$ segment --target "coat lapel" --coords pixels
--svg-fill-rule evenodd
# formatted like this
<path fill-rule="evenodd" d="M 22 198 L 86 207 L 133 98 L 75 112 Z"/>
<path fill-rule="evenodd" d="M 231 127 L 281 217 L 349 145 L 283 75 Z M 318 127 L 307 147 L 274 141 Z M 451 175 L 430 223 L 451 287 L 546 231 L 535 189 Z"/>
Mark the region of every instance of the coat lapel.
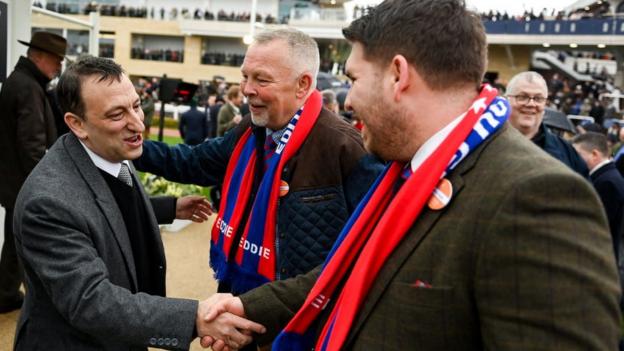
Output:
<path fill-rule="evenodd" d="M 64 144 L 76 167 L 82 176 L 84 182 L 89 186 L 102 213 L 108 222 L 124 258 L 124 262 L 127 268 L 133 284 L 133 289 L 135 292 L 138 286 L 137 282 L 136 271 L 132 250 L 128 235 L 123 219 L 122 215 L 109 187 L 97 168 L 93 163 L 77 138 L 72 133 L 68 133 L 64 140 Z M 151 206 L 147 205 L 147 206 L 151 212 Z"/>
<path fill-rule="evenodd" d="M 425 207 L 419 218 L 414 224 L 412 228 L 395 250 L 388 258 L 381 269 L 367 296 L 355 321 L 345 345 L 349 345 L 357 334 L 370 314 L 375 308 L 378 301 L 390 283 L 401 267 L 431 230 L 434 225 L 446 211 L 446 208 L 438 211 L 434 211 Z M 506 123 L 497 133 L 483 143 L 483 145 L 471 153 L 466 159 L 461 162 L 448 178 L 453 186 L 453 193 L 451 203 L 456 199 L 465 185 L 463 176 L 473 168 L 481 153 L 491 141 L 508 128 Z"/>

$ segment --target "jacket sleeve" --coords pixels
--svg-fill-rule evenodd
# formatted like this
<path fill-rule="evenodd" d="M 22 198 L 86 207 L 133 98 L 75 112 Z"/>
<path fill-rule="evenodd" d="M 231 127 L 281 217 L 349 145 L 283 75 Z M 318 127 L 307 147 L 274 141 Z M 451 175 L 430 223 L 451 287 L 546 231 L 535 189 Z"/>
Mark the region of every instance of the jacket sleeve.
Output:
<path fill-rule="evenodd" d="M 176 345 L 164 346 L 176 350 L 187 350 L 193 338 L 198 302 L 193 300 L 167 298 L 140 293 L 134 293 L 123 287 L 114 284 L 110 281 L 107 267 L 91 240 L 91 231 L 100 229 L 90 229 L 87 220 L 75 215 L 71 208 L 50 197 L 32 198 L 25 204 L 21 213 L 16 210 L 16 246 L 26 268 L 33 271 L 42 284 L 54 307 L 72 327 L 103 341 L 112 339 L 128 345 L 154 346 L 154 338 L 163 337 L 177 340 Z"/>
<path fill-rule="evenodd" d="M 37 89 L 30 88 L 31 94 L 23 93 L 19 94 L 15 94 L 16 101 L 16 144 L 17 152 L 21 166 L 24 171 L 29 173 L 36 165 L 44 155 L 47 147 L 46 126 L 45 116 L 46 114 L 46 99 L 48 98 Z"/>
<path fill-rule="evenodd" d="M 239 296 L 243 304 L 245 312 L 247 318 L 263 325 L 267 328 L 267 332 L 257 337 L 259 344 L 264 345 L 270 343 L 292 318 L 303 304 L 309 292 L 315 283 L 321 271 L 321 266 L 318 267 L 309 272 L 286 280 L 276 281 L 263 285 L 246 293 Z"/>
<path fill-rule="evenodd" d="M 346 179 L 344 187 L 345 197 L 349 212 L 352 213 L 375 181 L 384 170 L 384 165 L 380 159 L 371 154 L 365 154 L 358 162 Z"/>
<path fill-rule="evenodd" d="M 149 198 L 158 224 L 168 224 L 172 223 L 176 216 L 176 212 L 177 198 L 172 196 L 155 196 Z"/>
<path fill-rule="evenodd" d="M 547 174 L 536 172 L 516 183 L 490 218 L 483 218 L 483 226 L 476 229 L 481 239 L 477 249 L 474 290 L 484 350 L 616 350 L 620 337 L 620 291 L 616 266 L 606 219 L 596 195 L 589 183 L 577 176 L 567 173 Z"/>
<path fill-rule="evenodd" d="M 231 109 L 229 105 L 224 105 L 219 111 L 217 119 L 218 121 L 218 135 L 223 135 L 234 126 L 233 119 L 234 116 Z"/>
<path fill-rule="evenodd" d="M 624 204 L 620 199 L 622 189 L 620 189 L 614 181 L 607 179 L 606 181 L 596 182 L 593 184 L 600 197 L 604 209 L 606 213 L 611 233 L 613 233 L 612 237 L 614 246 L 614 251 L 616 251 L 616 257 L 618 257 L 619 244 L 622 238 L 620 236 L 622 232 L 621 225 L 622 227 L 622 217 L 624 213 Z"/>
<path fill-rule="evenodd" d="M 207 140 L 200 144 L 195 146 L 180 144 L 171 147 L 162 142 L 146 141 L 143 146 L 143 155 L 138 159 L 132 162 L 138 170 L 155 174 L 175 182 L 205 186 L 220 184 L 223 180 L 229 158 L 235 146 L 237 139 L 237 133 L 228 133 L 226 136 Z"/>

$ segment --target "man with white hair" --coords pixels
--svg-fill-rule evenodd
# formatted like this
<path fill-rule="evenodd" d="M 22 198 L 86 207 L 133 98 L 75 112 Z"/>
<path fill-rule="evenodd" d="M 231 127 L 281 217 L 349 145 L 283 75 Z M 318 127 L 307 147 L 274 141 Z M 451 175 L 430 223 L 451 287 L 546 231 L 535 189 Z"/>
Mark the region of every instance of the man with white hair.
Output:
<path fill-rule="evenodd" d="M 573 147 L 566 141 L 562 138 L 552 133 L 544 126 L 543 121 L 544 114 L 548 93 L 547 83 L 539 73 L 531 71 L 525 71 L 514 76 L 507 85 L 507 96 L 509 100 L 511 108 L 511 114 L 509 118 L 510 123 L 526 137 L 530 139 L 538 146 L 555 158 L 559 160 L 578 173 L 587 178 L 589 173 L 585 164 Z"/>
<path fill-rule="evenodd" d="M 259 33 L 248 49 L 242 67 L 241 91 L 248 99 L 251 115 L 246 117 L 232 130 L 219 138 L 208 140 L 193 148 L 183 145 L 172 147 L 156 142 L 146 142 L 143 155 L 135 164 L 139 170 L 155 173 L 173 181 L 207 186 L 223 183 L 223 191 L 219 214 L 212 229 L 211 264 L 219 281 L 219 292 L 241 293 L 267 282 L 288 278 L 308 271 L 322 263 L 343 226 L 365 192 L 381 170 L 381 164 L 374 158 L 367 156 L 359 133 L 333 113 L 322 108 L 322 95 L 315 89 L 319 63 L 319 54 L 316 42 L 306 34 L 291 28 Z"/>

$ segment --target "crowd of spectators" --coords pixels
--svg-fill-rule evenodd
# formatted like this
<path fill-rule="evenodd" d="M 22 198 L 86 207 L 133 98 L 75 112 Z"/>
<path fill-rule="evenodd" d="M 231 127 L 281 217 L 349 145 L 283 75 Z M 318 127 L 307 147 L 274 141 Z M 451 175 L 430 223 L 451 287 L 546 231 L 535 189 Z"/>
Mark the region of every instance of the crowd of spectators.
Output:
<path fill-rule="evenodd" d="M 573 70 L 579 73 L 592 76 L 595 79 L 601 81 L 606 81 L 612 83 L 613 77 L 609 75 L 606 64 L 599 61 L 616 61 L 615 55 L 613 53 L 606 51 L 603 52 L 599 51 L 553 51 L 555 50 L 547 52 L 552 56 L 557 58 L 560 62 L 565 63 L 571 59 L 573 60 L 572 67 Z"/>
<path fill-rule="evenodd" d="M 481 13 L 481 19 L 484 21 L 506 21 L 510 20 L 521 21 L 542 20 L 547 19 L 554 19 L 559 20 L 565 18 L 565 11 L 557 11 L 553 9 L 549 11 L 548 9 L 544 8 L 542 11 L 536 14 L 533 9 L 526 11 L 522 14 L 515 15 L 511 15 L 506 12 L 495 11 L 491 10 L 489 12 Z"/>
<path fill-rule="evenodd" d="M 63 14 L 88 14 L 91 12 L 98 12 L 103 16 L 131 17 L 138 18 L 148 18 L 148 8 L 144 6 L 140 7 L 127 6 L 123 5 L 117 6 L 118 5 L 99 4 L 92 2 L 86 5 L 81 9 L 78 4 L 73 4 L 50 2 L 46 2 L 45 9 Z M 41 2 L 35 1 L 32 5 L 43 8 Z"/>
<path fill-rule="evenodd" d="M 105 45 L 100 44 L 99 49 L 99 56 L 101 57 L 110 58 L 114 58 L 114 45 L 111 44 Z"/>
<path fill-rule="evenodd" d="M 368 13 L 372 8 L 373 10 L 373 6 L 360 6 L 356 5 L 353 10 L 353 19 L 356 19 L 361 17 Z"/>
<path fill-rule="evenodd" d="M 76 56 L 84 53 L 84 54 L 88 53 L 88 49 L 87 45 L 81 44 L 69 43 L 67 51 L 68 56 L 69 55 L 76 55 Z"/>
<path fill-rule="evenodd" d="M 203 10 L 201 8 L 197 8 L 192 12 L 186 8 L 179 9 L 174 7 L 170 9 L 168 14 L 165 9 L 161 7 L 158 11 L 152 7 L 150 11 L 150 18 L 154 19 L 165 20 L 165 19 L 174 20 L 179 18 L 183 19 L 206 20 L 212 20 L 238 22 L 249 22 L 251 15 L 249 12 L 238 13 L 234 12 L 227 12 L 224 10 L 219 10 L 216 14 L 208 10 L 209 9 Z M 263 17 L 262 15 L 256 13 L 256 22 L 263 22 L 268 24 L 277 23 L 277 19 L 269 14 Z"/>
<path fill-rule="evenodd" d="M 598 19 L 608 17 L 611 13 L 609 3 L 605 0 L 601 5 L 595 6 L 591 8 L 581 8 L 576 10 L 569 13 L 568 18 L 572 20 L 581 19 Z"/>
<path fill-rule="evenodd" d="M 593 59 L 602 60 L 607 60 L 611 61 L 616 59 L 613 53 L 607 51 L 603 52 L 597 51 L 573 51 L 575 52 L 567 51 L 560 51 L 558 57 L 562 62 L 564 61 L 566 56 L 577 58 Z"/>
<path fill-rule="evenodd" d="M 144 6 L 138 7 L 101 4 L 94 2 L 89 3 L 81 9 L 78 4 L 66 3 L 46 2 L 45 9 L 65 14 L 86 14 L 95 11 L 104 16 L 131 17 L 167 20 L 185 19 L 231 21 L 236 22 L 249 22 L 251 16 L 249 12 L 238 13 L 219 10 L 216 14 L 207 9 L 196 8 L 193 12 L 187 8 L 180 8 L 172 7 L 168 11 L 163 7 L 158 9 L 154 7 L 148 8 Z M 492 11 L 481 13 L 482 21 L 506 21 L 511 20 L 520 21 L 545 20 L 560 20 L 567 19 L 571 20 L 597 18 L 604 18 L 610 14 L 609 3 L 605 2 L 599 5 L 588 8 L 582 8 L 568 13 L 546 8 L 536 13 L 533 9 L 524 11 L 524 14 L 511 15 L 506 12 Z M 276 23 L 288 23 L 288 16 L 279 20 L 270 14 L 264 16 L 257 14 L 256 21 L 269 24 Z M 367 13 L 373 7 L 369 6 L 354 6 L 353 19 L 358 18 Z M 41 1 L 33 1 L 34 6 L 43 7 Z"/>
<path fill-rule="evenodd" d="M 136 47 L 131 49 L 131 58 L 136 59 L 148 60 L 157 61 L 178 62 L 182 63 L 184 59 L 183 52 L 179 50 L 163 49 L 149 49 Z"/>
<path fill-rule="evenodd" d="M 80 43 L 68 43 L 67 54 L 71 56 L 78 56 L 82 54 L 87 54 L 89 50 L 88 45 Z M 110 44 L 99 44 L 99 57 L 114 58 L 114 45 Z"/>
<path fill-rule="evenodd" d="M 591 19 L 598 19 L 607 17 L 610 12 L 609 4 L 606 1 L 600 5 L 584 8 L 580 8 L 574 11 L 568 12 L 551 9 L 543 8 L 540 12 L 536 13 L 533 9 L 529 10 L 525 10 L 523 14 L 511 15 L 506 12 L 495 11 L 491 10 L 480 14 L 483 21 L 506 21 L 510 20 L 521 21 L 546 20 L 568 20 Z"/>
<path fill-rule="evenodd" d="M 162 20 L 190 19 L 201 20 L 211 20 L 241 22 L 249 22 L 251 14 L 248 12 L 238 13 L 221 10 L 216 13 L 198 8 L 191 12 L 188 8 L 181 8 L 171 7 L 168 12 L 163 6 L 159 9 L 153 7 L 149 8 L 145 6 L 137 7 L 121 5 L 116 5 L 100 4 L 93 2 L 86 5 L 81 9 L 78 4 L 66 3 L 47 2 L 45 6 L 47 10 L 53 11 L 64 14 L 88 14 L 91 12 L 98 12 L 103 16 L 146 18 Z M 255 21 L 269 24 L 278 23 L 277 19 L 269 13 L 265 17 L 257 13 Z M 40 1 L 34 1 L 32 5 L 42 8 L 44 7 Z M 283 19 L 281 23 L 285 23 L 286 19 Z"/>
<path fill-rule="evenodd" d="M 567 115 L 589 116 L 594 118 L 596 124 L 603 125 L 603 121 L 616 118 L 619 119 L 621 116 L 613 104 L 613 100 L 605 95 L 610 93 L 607 82 L 611 80 L 611 76 L 607 81 L 598 80 L 574 83 L 567 78 L 555 73 L 551 78 L 547 80 L 549 87 L 549 92 L 548 107 L 558 110 Z"/>
<path fill-rule="evenodd" d="M 148 14 L 148 11 L 147 7 L 137 7 L 137 8 L 130 6 L 127 7 L 123 5 L 119 6 L 102 4 L 100 5 L 92 3 L 92 4 L 87 5 L 83 11 L 84 14 L 87 14 L 91 12 L 99 12 L 101 16 L 107 16 L 128 17 L 141 18 L 147 18 Z"/>
<path fill-rule="evenodd" d="M 226 53 L 218 52 L 206 52 L 202 55 L 201 62 L 202 64 L 219 65 L 224 65 L 238 67 L 242 65 L 244 58 L 243 54 Z"/>

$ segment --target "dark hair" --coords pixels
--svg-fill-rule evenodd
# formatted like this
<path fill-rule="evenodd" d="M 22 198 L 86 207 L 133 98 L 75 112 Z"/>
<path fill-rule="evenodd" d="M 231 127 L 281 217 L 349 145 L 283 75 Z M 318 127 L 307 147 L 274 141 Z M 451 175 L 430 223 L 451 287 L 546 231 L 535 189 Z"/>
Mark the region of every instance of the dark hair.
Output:
<path fill-rule="evenodd" d="M 366 59 L 377 63 L 386 64 L 397 54 L 403 55 L 415 68 L 431 89 L 441 90 L 461 84 L 473 83 L 477 88 L 481 83 L 487 63 L 487 47 L 485 31 L 479 16 L 473 12 L 466 9 L 464 1 L 460 0 L 387 0 L 372 9 L 365 15 L 353 21 L 348 27 L 343 29 L 343 34 L 348 41 L 360 43 L 363 47 Z"/>
<path fill-rule="evenodd" d="M 609 156 L 609 149 L 607 141 L 607 137 L 603 134 L 595 132 L 585 132 L 587 133 L 576 135 L 572 140 L 572 144 L 577 144 L 583 149 L 588 152 L 590 152 L 595 149 L 599 151 L 603 156 Z"/>
<path fill-rule="evenodd" d="M 120 65 L 109 59 L 86 55 L 81 57 L 70 65 L 61 76 L 57 85 L 57 93 L 63 113 L 70 112 L 85 120 L 85 105 L 81 95 L 81 85 L 84 78 L 95 75 L 99 77 L 98 82 L 107 80 L 112 81 L 114 80 L 121 81 L 123 70 Z"/>

